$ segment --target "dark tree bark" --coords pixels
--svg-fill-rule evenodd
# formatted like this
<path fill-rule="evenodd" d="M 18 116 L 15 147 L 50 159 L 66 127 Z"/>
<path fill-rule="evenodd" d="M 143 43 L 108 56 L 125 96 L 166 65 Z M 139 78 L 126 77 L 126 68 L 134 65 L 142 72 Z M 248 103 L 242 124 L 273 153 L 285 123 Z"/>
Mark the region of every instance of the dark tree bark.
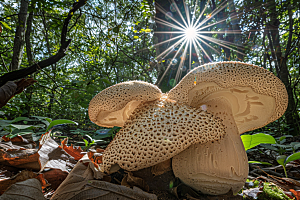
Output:
<path fill-rule="evenodd" d="M 33 64 L 33 60 L 31 48 L 30 35 L 31 35 L 33 19 L 33 12 L 31 11 L 28 18 L 27 23 L 27 27 L 25 35 L 26 50 L 28 62 L 30 66 L 31 65 Z"/>
<path fill-rule="evenodd" d="M 28 0 L 21 0 L 20 13 L 19 11 L 18 17 L 18 21 L 16 30 L 15 34 L 13 51 L 13 55 L 10 69 L 11 71 L 19 69 L 19 67 L 21 63 L 23 55 L 23 49 L 25 42 L 25 30 L 27 18 L 28 14 L 27 15 L 28 7 Z"/>
<path fill-rule="evenodd" d="M 292 11 L 290 7 L 288 8 L 289 16 L 289 36 L 286 47 L 286 51 L 285 56 L 281 50 L 282 45 L 280 43 L 279 32 L 279 28 L 280 22 L 278 18 L 278 13 L 275 6 L 276 4 L 275 0 L 270 0 L 270 5 L 272 5 L 275 7 L 270 8 L 270 21 L 267 27 L 270 33 L 268 38 L 271 45 L 272 56 L 275 61 L 275 65 L 278 76 L 285 85 L 288 95 L 288 107 L 286 111 L 285 116 L 288 125 L 292 130 L 289 132 L 294 135 L 299 135 L 299 116 L 297 112 L 296 107 L 293 89 L 290 82 L 289 77 L 290 76 L 287 64 L 291 46 L 291 42 L 293 31 L 293 26 Z"/>

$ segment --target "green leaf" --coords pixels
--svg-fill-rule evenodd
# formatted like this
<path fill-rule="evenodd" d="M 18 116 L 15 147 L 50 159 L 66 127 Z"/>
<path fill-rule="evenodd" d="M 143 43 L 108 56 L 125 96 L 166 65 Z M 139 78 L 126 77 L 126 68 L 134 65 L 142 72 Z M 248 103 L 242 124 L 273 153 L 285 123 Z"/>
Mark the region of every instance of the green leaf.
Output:
<path fill-rule="evenodd" d="M 86 147 L 87 147 L 89 143 L 88 142 L 86 139 L 83 139 L 84 142 Z"/>
<path fill-rule="evenodd" d="M 273 165 L 267 162 L 253 161 L 248 161 L 248 163 L 259 164 L 271 165 Z"/>
<path fill-rule="evenodd" d="M 276 159 L 277 161 L 280 165 L 285 166 L 285 162 L 286 156 L 284 155 L 280 155 L 279 157 L 278 155 Z"/>
<path fill-rule="evenodd" d="M 31 129 L 35 127 L 32 125 L 19 125 L 11 124 L 10 126 L 20 130 L 21 129 L 27 129 L 31 128 Z"/>
<path fill-rule="evenodd" d="M 11 30 L 11 27 L 6 23 L 2 21 L 0 21 L 4 27 L 10 30 Z"/>
<path fill-rule="evenodd" d="M 62 119 L 58 119 L 60 120 L 55 120 L 50 123 L 46 131 L 46 132 L 52 128 L 54 126 L 64 124 L 73 124 L 78 125 L 78 123 L 70 120 Z"/>
<path fill-rule="evenodd" d="M 13 123 L 25 120 L 31 120 L 29 118 L 25 117 L 18 117 L 14 119 L 11 123 Z"/>
<path fill-rule="evenodd" d="M 111 85 L 111 82 L 106 78 L 101 78 L 100 80 L 107 84 Z"/>
<path fill-rule="evenodd" d="M 286 164 L 292 161 L 300 159 L 300 152 L 296 152 L 298 153 L 295 153 L 287 157 L 284 163 Z"/>
<path fill-rule="evenodd" d="M 246 150 L 250 149 L 260 144 L 264 143 L 275 144 L 276 142 L 273 136 L 267 134 L 261 133 L 257 133 L 259 134 L 249 135 L 242 135 L 241 138 L 244 145 L 245 149 Z"/>

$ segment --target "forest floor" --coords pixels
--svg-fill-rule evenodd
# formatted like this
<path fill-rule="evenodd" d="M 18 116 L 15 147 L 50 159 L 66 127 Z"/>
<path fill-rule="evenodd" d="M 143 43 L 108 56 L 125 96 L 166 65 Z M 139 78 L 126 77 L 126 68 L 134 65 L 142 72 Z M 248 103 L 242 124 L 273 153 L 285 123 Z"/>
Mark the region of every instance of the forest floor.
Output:
<path fill-rule="evenodd" d="M 107 175 L 99 171 L 99 166 L 101 162 L 103 150 L 111 138 L 104 138 L 104 145 L 99 145 L 89 146 L 88 151 L 71 145 L 67 145 L 67 140 L 57 135 L 51 137 L 50 133 L 45 133 L 38 142 L 33 142 L 30 137 L 26 137 L 18 136 L 11 139 L 4 137 L 0 143 L 0 199 L 36 199 L 126 199 L 150 199 L 171 200 L 169 199 L 213 200 L 264 199 L 268 200 L 279 199 L 287 200 L 291 199 L 300 200 L 300 160 L 291 161 L 285 166 L 288 178 L 286 178 L 283 166 L 278 164 L 271 155 L 266 152 L 254 151 L 248 152 L 248 159 L 253 160 L 260 161 L 260 164 L 249 164 L 249 175 L 246 183 L 239 193 L 234 196 L 230 190 L 227 194 L 217 196 L 205 195 L 198 192 L 176 179 L 172 171 L 171 164 L 171 160 L 159 164 L 159 170 L 155 172 L 156 176 L 153 175 L 153 167 L 144 169 L 134 172 L 130 172 L 120 169 L 110 175 Z M 69 144 L 79 144 L 82 139 L 81 135 L 72 134 Z M 299 142 L 299 138 L 293 138 L 293 141 Z M 261 164 L 262 162 L 269 163 L 268 165 Z"/>

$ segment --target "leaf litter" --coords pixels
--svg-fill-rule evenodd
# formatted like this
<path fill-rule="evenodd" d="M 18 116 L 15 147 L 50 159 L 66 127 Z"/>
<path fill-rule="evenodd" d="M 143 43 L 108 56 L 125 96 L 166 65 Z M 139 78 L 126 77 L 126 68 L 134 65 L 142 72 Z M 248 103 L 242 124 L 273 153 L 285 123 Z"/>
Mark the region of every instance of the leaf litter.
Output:
<path fill-rule="evenodd" d="M 278 166 L 265 168 L 260 168 L 254 164 L 250 164 L 250 176 L 243 189 L 237 195 L 233 195 L 231 191 L 227 194 L 215 196 L 201 194 L 183 183 L 176 179 L 172 171 L 170 160 L 148 168 L 132 172 L 126 171 L 115 165 L 115 173 L 108 175 L 101 172 L 101 168 L 103 149 L 92 149 L 86 153 L 80 147 L 76 147 L 72 145 L 67 146 L 67 139 L 64 139 L 59 146 L 56 141 L 51 138 L 50 131 L 41 136 L 38 148 L 33 141 L 27 140 L 20 135 L 11 139 L 4 136 L 0 144 L 0 187 L 1 199 L 17 196 L 21 199 L 57 199 L 87 199 L 91 198 L 98 199 L 159 199 L 163 200 L 176 199 L 207 200 L 211 199 L 215 200 L 222 199 L 234 200 L 243 199 L 291 199 L 300 200 L 300 184 L 297 180 L 299 176 L 295 178 L 284 178 L 282 166 Z M 299 170 L 300 166 L 300 162 L 297 160 L 289 163 L 286 167 L 290 176 Z M 253 182 L 259 183 L 256 186 Z M 43 198 L 39 195 L 43 193 Z"/>

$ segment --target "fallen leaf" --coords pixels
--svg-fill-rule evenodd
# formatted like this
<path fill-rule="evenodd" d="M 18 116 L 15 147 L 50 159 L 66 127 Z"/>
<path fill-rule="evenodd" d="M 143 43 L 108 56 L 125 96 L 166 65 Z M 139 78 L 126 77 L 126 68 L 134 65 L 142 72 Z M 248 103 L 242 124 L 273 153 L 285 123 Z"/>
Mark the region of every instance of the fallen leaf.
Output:
<path fill-rule="evenodd" d="M 60 170 L 61 169 L 51 169 L 51 170 L 44 172 L 43 171 L 43 175 L 44 179 L 46 179 L 52 189 L 56 190 L 59 186 L 66 178 L 68 175 L 68 173 Z"/>
<path fill-rule="evenodd" d="M 3 136 L 2 139 L 6 142 L 11 142 L 12 145 L 17 147 L 22 147 L 28 149 L 34 149 L 36 147 L 36 143 L 33 141 L 29 141 L 21 136 L 17 136 L 12 138 L 9 138 L 5 136 Z M 1 142 L 0 145 L 1 143 L 5 144 L 6 143 Z"/>
<path fill-rule="evenodd" d="M 31 171 L 25 170 L 22 171 L 16 175 L 12 177 L 9 178 L 11 179 L 1 180 L 0 183 L 0 194 L 3 194 L 7 189 L 7 188 L 16 183 L 19 182 L 23 181 L 28 179 L 35 178 L 38 176 L 37 174 Z"/>
<path fill-rule="evenodd" d="M 73 157 L 72 157 L 61 148 L 52 138 L 48 138 L 45 142 L 44 140 L 43 143 L 38 151 L 39 157 L 39 162 L 42 170 L 46 168 L 57 169 L 68 172 L 69 171 L 73 168 L 76 162 L 75 161 Z"/>
<path fill-rule="evenodd" d="M 157 196 L 156 195 L 147 193 L 137 187 L 133 187 L 133 189 L 126 187 L 127 186 L 118 185 L 102 181 L 92 180 L 88 182 L 87 186 L 84 191 L 81 192 L 74 196 L 74 198 L 85 200 L 86 199 L 109 199 L 130 200 L 156 200 Z"/>
<path fill-rule="evenodd" d="M 88 157 L 96 167 L 99 167 L 99 164 L 103 163 L 102 162 L 102 153 L 98 153 L 92 152 L 91 151 L 87 153 Z"/>
<path fill-rule="evenodd" d="M 134 175 L 130 172 L 129 171 L 122 180 L 121 183 L 121 185 L 126 186 L 130 188 L 132 188 L 134 186 L 138 187 L 148 192 L 149 191 L 149 187 L 145 181 L 141 178 L 133 176 Z"/>
<path fill-rule="evenodd" d="M 297 191 L 293 189 L 290 189 L 290 193 L 291 191 L 296 198 L 296 200 L 300 200 L 300 190 L 297 190 Z"/>
<path fill-rule="evenodd" d="M 100 169 L 95 167 L 94 163 L 89 159 L 87 154 L 85 154 L 75 166 L 74 168 L 63 182 L 57 189 L 52 197 L 52 200 L 56 200 L 65 199 L 63 200 L 71 199 L 77 194 L 83 191 L 89 180 L 98 179 L 102 179 L 105 175 Z"/>
<path fill-rule="evenodd" d="M 75 146 L 74 148 L 72 143 L 71 146 L 68 147 L 67 144 L 67 140 L 69 139 L 65 138 L 61 143 L 61 145 L 62 149 L 66 151 L 67 153 L 73 157 L 74 157 L 74 159 L 78 161 L 79 160 L 85 155 L 81 153 L 84 151 L 81 148 L 81 147 L 76 148 Z"/>
<path fill-rule="evenodd" d="M 41 184 L 38 180 L 33 178 L 34 179 L 30 179 L 20 182 L 18 182 L 12 185 L 0 196 L 0 200 L 16 199 L 21 200 L 45 200 L 45 198 L 42 192 L 42 189 Z"/>
<path fill-rule="evenodd" d="M 263 191 L 263 187 L 259 187 L 255 188 L 252 188 L 245 190 L 244 189 L 242 194 L 246 196 L 247 197 L 254 198 L 252 199 L 257 199 L 259 194 L 263 192 L 262 189 Z"/>
<path fill-rule="evenodd" d="M 24 150 L 8 150 L 3 156 L 4 160 L 8 162 L 11 166 L 19 167 L 20 165 L 24 165 L 26 163 L 38 162 L 39 157 L 37 153 L 38 150 L 36 149 L 26 149 Z M 22 166 L 21 166 L 21 168 L 25 168 Z"/>

